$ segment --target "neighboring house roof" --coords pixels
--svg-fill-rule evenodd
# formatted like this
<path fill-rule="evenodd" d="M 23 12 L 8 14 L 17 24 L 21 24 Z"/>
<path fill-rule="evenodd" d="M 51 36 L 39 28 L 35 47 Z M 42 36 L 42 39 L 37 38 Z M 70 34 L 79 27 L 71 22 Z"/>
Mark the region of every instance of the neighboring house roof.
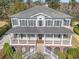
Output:
<path fill-rule="evenodd" d="M 72 18 L 72 17 L 66 14 L 55 10 L 46 6 L 35 6 L 37 7 L 33 7 L 24 11 L 11 16 L 9 17 L 22 18 L 29 18 L 34 15 L 36 14 L 43 13 L 51 17 L 52 18 Z"/>
<path fill-rule="evenodd" d="M 73 32 L 69 29 L 62 27 L 15 27 L 11 29 L 5 34 L 13 33 L 16 34 L 23 34 L 21 33 L 29 34 L 27 33 L 32 34 L 47 34 L 58 33 L 65 34 L 66 33 L 71 35 L 72 33 Z"/>

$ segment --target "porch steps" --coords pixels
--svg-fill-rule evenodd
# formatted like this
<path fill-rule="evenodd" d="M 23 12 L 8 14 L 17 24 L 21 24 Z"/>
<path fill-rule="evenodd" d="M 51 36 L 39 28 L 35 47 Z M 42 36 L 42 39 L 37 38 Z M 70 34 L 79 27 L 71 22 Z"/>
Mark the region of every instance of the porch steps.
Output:
<path fill-rule="evenodd" d="M 45 58 L 46 59 L 58 59 L 56 55 L 45 47 L 44 43 L 40 41 L 38 41 L 36 45 L 37 49 L 36 47 L 36 51 L 40 53 L 40 52 L 44 54 Z"/>
<path fill-rule="evenodd" d="M 32 58 L 33 54 L 37 53 L 35 52 L 42 53 L 43 53 L 45 58 L 46 59 L 58 59 L 58 56 L 56 55 L 47 48 L 45 46 L 43 42 L 44 41 L 37 41 L 36 45 L 36 49 L 35 47 L 31 47 L 30 50 L 30 55 L 29 52 L 24 51 L 23 55 L 22 56 L 23 58 L 21 59 L 27 59 L 29 55 L 30 57 L 30 59 L 32 59 L 31 56 Z"/>

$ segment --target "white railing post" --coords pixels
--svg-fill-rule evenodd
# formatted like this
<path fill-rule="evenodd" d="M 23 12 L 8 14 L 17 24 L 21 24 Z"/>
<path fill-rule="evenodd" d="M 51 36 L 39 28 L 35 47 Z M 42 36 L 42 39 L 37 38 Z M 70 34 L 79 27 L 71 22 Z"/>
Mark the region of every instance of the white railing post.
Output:
<path fill-rule="evenodd" d="M 18 40 L 18 45 L 19 43 L 19 38 Z"/>
<path fill-rule="evenodd" d="M 62 27 L 64 27 L 64 22 L 62 18 Z"/>
<path fill-rule="evenodd" d="M 46 43 L 46 36 L 44 34 L 44 47 Z"/>
<path fill-rule="evenodd" d="M 45 47 L 45 52 L 43 53 L 49 54 L 47 55 L 51 56 L 52 59 L 53 59 L 53 57 L 56 59 L 58 59 L 58 56 L 53 53 L 53 52 L 49 50 Z"/>
<path fill-rule="evenodd" d="M 13 38 L 9 36 L 11 35 L 8 35 L 8 36 L 10 41 L 10 45 L 11 45 Z"/>

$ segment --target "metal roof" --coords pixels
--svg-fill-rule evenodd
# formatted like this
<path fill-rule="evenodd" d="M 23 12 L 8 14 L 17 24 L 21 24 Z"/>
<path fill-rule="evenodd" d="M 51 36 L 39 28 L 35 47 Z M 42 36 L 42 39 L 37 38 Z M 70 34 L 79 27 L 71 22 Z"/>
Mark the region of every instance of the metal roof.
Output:
<path fill-rule="evenodd" d="M 23 18 L 29 18 L 34 15 L 39 13 L 43 13 L 51 17 L 52 18 L 72 18 L 72 17 L 66 14 L 59 11 L 53 9 L 46 6 L 35 6 L 37 7 L 33 7 L 24 11 L 23 11 L 9 17 Z"/>
<path fill-rule="evenodd" d="M 25 34 L 23 33 L 28 34 L 51 34 L 58 33 L 63 34 L 67 33 L 65 34 L 70 34 L 71 36 L 72 32 L 70 29 L 62 27 L 13 27 L 15 28 L 11 28 L 7 33 L 7 34 L 11 33 L 18 34 Z"/>

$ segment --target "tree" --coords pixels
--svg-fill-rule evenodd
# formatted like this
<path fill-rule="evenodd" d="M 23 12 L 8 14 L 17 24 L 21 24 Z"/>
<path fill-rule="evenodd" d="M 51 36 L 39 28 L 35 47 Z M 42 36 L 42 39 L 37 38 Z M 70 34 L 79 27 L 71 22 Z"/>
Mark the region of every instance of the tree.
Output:
<path fill-rule="evenodd" d="M 28 7 L 31 8 L 32 6 L 32 0 L 27 0 Z"/>
<path fill-rule="evenodd" d="M 73 5 L 73 7 L 76 3 L 76 0 L 69 0 L 69 4 Z"/>
<path fill-rule="evenodd" d="M 12 49 L 8 43 L 5 43 L 3 47 L 4 54 L 4 56 L 5 54 L 4 59 L 12 59 L 13 54 L 13 50 Z"/>
<path fill-rule="evenodd" d="M 39 1 L 35 1 L 34 4 L 39 5 L 41 5 L 41 2 Z"/>
<path fill-rule="evenodd" d="M 0 7 L 2 10 L 2 15 L 4 16 L 8 16 L 7 13 L 6 8 L 9 8 L 9 4 L 10 0 L 0 0 Z"/>
<path fill-rule="evenodd" d="M 10 14 L 14 14 L 24 10 L 27 9 L 27 5 L 21 2 L 18 1 L 16 2 L 11 6 L 9 10 L 10 12 Z"/>
<path fill-rule="evenodd" d="M 69 4 L 71 7 L 71 11 L 75 6 L 77 2 L 75 1 L 77 0 L 69 0 Z"/>
<path fill-rule="evenodd" d="M 48 4 L 48 6 L 55 9 L 59 9 L 60 5 L 60 0 L 50 0 Z"/>
<path fill-rule="evenodd" d="M 78 51 L 78 49 L 76 48 L 70 48 L 69 50 L 68 48 L 67 55 L 69 55 L 73 56 L 73 58 L 77 57 Z"/>

